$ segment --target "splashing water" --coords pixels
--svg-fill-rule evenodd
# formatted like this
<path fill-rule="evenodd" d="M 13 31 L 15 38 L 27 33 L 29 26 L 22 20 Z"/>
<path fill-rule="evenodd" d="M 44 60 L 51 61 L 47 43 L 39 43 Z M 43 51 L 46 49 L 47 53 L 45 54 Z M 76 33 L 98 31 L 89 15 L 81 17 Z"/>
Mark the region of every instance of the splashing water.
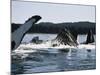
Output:
<path fill-rule="evenodd" d="M 96 57 L 95 44 L 87 44 L 89 45 L 81 44 L 77 46 L 77 47 L 65 45 L 61 45 L 61 44 L 57 46 L 53 47 L 51 41 L 46 41 L 40 44 L 36 44 L 32 43 L 22 44 L 14 51 L 13 50 L 11 54 L 12 58 L 11 70 L 12 74 L 28 74 L 32 73 L 47 72 L 64 71 L 81 70 L 95 69 L 96 67 Z"/>

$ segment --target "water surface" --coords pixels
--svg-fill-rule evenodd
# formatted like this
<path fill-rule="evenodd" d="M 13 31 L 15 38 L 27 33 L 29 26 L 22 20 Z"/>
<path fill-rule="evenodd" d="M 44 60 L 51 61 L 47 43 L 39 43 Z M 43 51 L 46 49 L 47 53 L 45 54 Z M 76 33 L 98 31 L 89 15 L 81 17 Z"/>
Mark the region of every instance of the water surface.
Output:
<path fill-rule="evenodd" d="M 87 46 L 81 46 L 78 48 L 67 48 L 63 50 L 58 48 L 59 49 L 53 48 L 48 48 L 46 49 L 42 48 L 38 49 L 30 48 L 20 48 L 19 53 L 17 51 L 13 52 L 12 53 L 12 57 L 11 70 L 12 74 L 28 74 L 33 73 L 48 72 L 65 71 L 82 70 L 86 70 L 95 69 L 96 67 L 96 54 L 95 45 L 89 45 Z M 46 41 L 46 40 L 50 40 L 57 36 L 56 34 L 27 34 L 24 38 L 22 42 L 30 42 L 31 39 L 36 36 L 39 36 L 39 39 Z M 86 35 L 79 35 L 78 37 L 78 41 L 81 42 L 85 41 L 86 39 Z M 31 46 L 33 46 L 32 44 Z M 55 51 L 57 52 L 54 52 Z"/>

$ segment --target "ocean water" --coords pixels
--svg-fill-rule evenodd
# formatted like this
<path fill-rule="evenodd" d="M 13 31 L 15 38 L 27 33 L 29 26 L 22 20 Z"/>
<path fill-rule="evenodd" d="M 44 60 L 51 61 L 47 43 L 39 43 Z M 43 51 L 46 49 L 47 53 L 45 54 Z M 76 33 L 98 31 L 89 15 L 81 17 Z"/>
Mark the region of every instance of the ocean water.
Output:
<path fill-rule="evenodd" d="M 27 74 L 36 73 L 47 72 L 51 72 L 68 71 L 85 70 L 97 69 L 96 68 L 96 53 L 95 44 L 90 44 L 86 45 L 82 44 L 77 47 L 72 47 L 66 46 L 61 45 L 56 47 L 51 47 L 51 46 L 50 42 L 47 42 L 47 41 L 52 39 L 56 37 L 58 35 L 54 34 L 26 34 L 24 38 L 21 45 L 16 50 L 11 53 L 12 60 L 11 65 L 11 71 L 12 75 L 15 74 L 13 75 L 20 74 Z M 35 36 L 39 36 L 40 41 L 41 40 L 44 40 L 44 43 L 40 44 L 37 44 L 29 43 L 33 37 L 37 37 Z M 78 42 L 84 42 L 86 39 L 86 35 L 79 35 L 78 38 Z"/>

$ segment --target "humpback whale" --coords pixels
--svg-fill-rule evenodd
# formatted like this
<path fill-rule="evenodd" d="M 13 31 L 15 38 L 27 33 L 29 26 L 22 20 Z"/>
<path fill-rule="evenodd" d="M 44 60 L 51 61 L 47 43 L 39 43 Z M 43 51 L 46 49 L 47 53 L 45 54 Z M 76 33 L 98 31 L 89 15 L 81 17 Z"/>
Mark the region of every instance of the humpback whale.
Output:
<path fill-rule="evenodd" d="M 54 39 L 56 40 L 61 44 L 73 46 L 77 46 L 78 45 L 77 38 L 73 36 L 71 32 L 69 32 L 71 31 L 65 28 L 63 29 L 62 29 L 60 33 L 58 33 L 57 37 Z"/>
<path fill-rule="evenodd" d="M 92 31 L 93 30 L 89 30 L 89 31 L 87 35 L 86 44 L 93 43 L 94 41 L 94 37 Z"/>
<path fill-rule="evenodd" d="M 15 50 L 20 44 L 23 38 L 26 33 L 32 26 L 34 24 L 41 19 L 41 17 L 37 15 L 33 16 L 30 18 L 22 25 L 13 32 L 11 36 L 11 50 Z"/>
<path fill-rule="evenodd" d="M 56 46 L 60 44 L 69 45 L 69 46 L 76 46 L 79 45 L 79 43 L 77 42 L 77 36 L 79 35 L 76 32 L 74 32 L 74 30 L 72 30 L 70 31 L 70 29 L 68 28 L 66 29 L 66 28 L 62 29 L 59 34 L 59 32 L 56 38 L 52 40 L 52 42 L 55 41 L 56 39 L 57 43 L 52 45 L 52 46 Z M 94 42 L 94 36 L 93 36 L 93 33 L 92 30 L 90 30 L 88 31 L 87 38 L 86 38 L 86 41 L 82 43 L 80 43 L 80 44 L 89 44 Z M 58 43 L 58 44 L 57 43 Z"/>

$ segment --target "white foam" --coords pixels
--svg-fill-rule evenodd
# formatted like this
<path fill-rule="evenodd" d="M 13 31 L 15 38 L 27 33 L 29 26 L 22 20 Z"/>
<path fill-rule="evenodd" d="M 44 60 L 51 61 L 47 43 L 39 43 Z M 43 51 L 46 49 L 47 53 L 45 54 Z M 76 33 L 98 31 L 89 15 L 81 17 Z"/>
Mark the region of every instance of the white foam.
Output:
<path fill-rule="evenodd" d="M 16 49 L 20 49 L 23 48 L 23 49 L 27 48 L 28 50 L 28 48 L 33 49 L 38 49 L 45 48 L 43 49 L 48 48 L 52 48 L 56 49 L 61 48 L 76 48 L 74 46 L 64 45 L 60 45 L 53 47 L 51 41 L 47 41 L 49 42 L 44 42 L 41 44 L 27 43 L 29 44 L 22 44 Z"/>
<path fill-rule="evenodd" d="M 81 44 L 77 46 L 79 47 L 77 48 L 82 49 L 95 49 L 95 45 L 89 44 Z"/>
<path fill-rule="evenodd" d="M 41 44 L 36 44 L 32 43 L 26 44 L 21 44 L 16 50 L 12 51 L 17 54 L 28 54 L 34 52 L 38 52 L 36 51 L 41 50 L 48 51 L 50 53 L 58 53 L 58 50 L 61 49 L 71 49 L 72 48 L 77 50 L 86 49 L 95 49 L 95 45 L 93 44 L 81 44 L 76 47 L 67 45 L 61 45 L 53 47 L 52 48 L 51 41 L 47 41 L 49 42 L 44 42 Z"/>

